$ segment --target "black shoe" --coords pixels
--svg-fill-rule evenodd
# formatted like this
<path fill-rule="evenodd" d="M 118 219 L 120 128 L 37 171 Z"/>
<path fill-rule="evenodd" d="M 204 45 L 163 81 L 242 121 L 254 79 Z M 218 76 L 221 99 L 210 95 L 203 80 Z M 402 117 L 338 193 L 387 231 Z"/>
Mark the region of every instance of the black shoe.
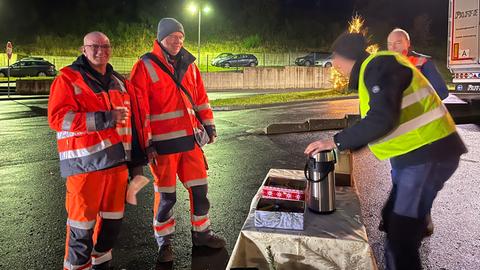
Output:
<path fill-rule="evenodd" d="M 207 231 L 200 232 L 192 231 L 192 240 L 193 246 L 204 246 L 212 248 L 221 248 L 225 247 L 226 243 L 226 240 L 222 237 L 216 234 L 211 230 L 207 230 Z"/>
<path fill-rule="evenodd" d="M 107 270 L 111 269 L 110 266 L 110 261 L 109 261 L 96 265 L 92 265 L 92 270 Z"/>
<path fill-rule="evenodd" d="M 157 262 L 170 262 L 174 260 L 174 255 L 171 244 L 167 244 L 160 247 L 158 253 L 157 258 Z"/>
<path fill-rule="evenodd" d="M 427 225 L 425 231 L 425 235 L 423 236 L 427 237 L 431 236 L 433 234 L 434 230 L 434 225 L 432 221 L 431 215 L 429 214 L 426 218 Z"/>

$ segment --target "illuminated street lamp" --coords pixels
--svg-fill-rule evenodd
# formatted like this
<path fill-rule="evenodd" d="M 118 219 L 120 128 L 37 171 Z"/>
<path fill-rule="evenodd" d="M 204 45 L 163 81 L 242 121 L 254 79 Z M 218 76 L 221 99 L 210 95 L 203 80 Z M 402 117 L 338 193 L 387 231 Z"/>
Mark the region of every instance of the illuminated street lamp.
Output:
<path fill-rule="evenodd" d="M 198 13 L 198 53 L 197 58 L 198 62 L 197 62 L 199 67 L 200 65 L 200 57 L 201 39 L 201 20 L 202 12 L 204 13 L 208 13 L 212 10 L 211 9 L 208 5 L 201 3 L 195 4 L 197 3 L 193 3 L 189 4 L 188 9 L 192 14 Z"/>

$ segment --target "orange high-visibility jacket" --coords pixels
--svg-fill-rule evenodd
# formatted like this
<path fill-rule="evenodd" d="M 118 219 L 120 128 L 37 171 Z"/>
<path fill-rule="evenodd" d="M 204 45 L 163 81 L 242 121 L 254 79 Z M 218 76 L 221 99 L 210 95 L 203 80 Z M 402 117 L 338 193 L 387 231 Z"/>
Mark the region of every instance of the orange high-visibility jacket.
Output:
<path fill-rule="evenodd" d="M 119 107 L 127 107 L 134 116 L 135 125 L 141 146 L 144 150 L 148 144 L 150 133 L 147 113 L 148 105 L 144 105 L 143 98 L 140 94 L 136 96 L 133 85 L 124 80 L 122 76 L 115 72 L 112 73 L 112 82 L 109 89 L 92 89 L 92 83 L 86 83 L 96 79 L 87 72 L 77 70 L 72 65 L 62 69 L 60 74 L 52 83 L 48 106 L 48 119 L 50 127 L 57 132 L 57 141 L 60 160 L 60 168 L 62 177 L 109 168 L 130 160 L 132 137 L 131 118 L 123 123 L 114 123 L 110 110 Z"/>
<path fill-rule="evenodd" d="M 192 150 L 194 147 L 194 133 L 198 133 L 201 125 L 195 116 L 192 104 L 185 95 L 168 74 L 163 71 L 158 65 L 151 60 L 144 57 L 136 63 L 132 71 L 131 78 L 131 82 L 137 87 L 135 88 L 145 90 L 148 97 L 150 112 L 150 120 L 152 136 L 152 143 L 158 153 L 163 154 L 177 153 Z M 178 76 L 182 84 L 189 92 L 192 97 L 206 130 L 209 135 L 213 134 L 215 130 L 213 115 L 199 70 L 194 63 L 195 58 L 189 52 L 182 48 L 177 57 L 179 61 L 176 76 Z M 174 67 L 166 60 L 166 57 L 159 44 L 155 41 L 152 53 L 174 74 Z"/>

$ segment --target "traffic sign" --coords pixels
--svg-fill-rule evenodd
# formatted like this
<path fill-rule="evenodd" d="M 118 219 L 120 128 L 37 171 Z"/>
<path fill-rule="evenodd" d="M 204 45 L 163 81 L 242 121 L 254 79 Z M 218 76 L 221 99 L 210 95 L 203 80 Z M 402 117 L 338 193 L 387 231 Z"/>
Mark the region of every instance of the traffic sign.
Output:
<path fill-rule="evenodd" d="M 9 60 L 10 60 L 13 52 L 13 46 L 11 42 L 9 40 L 6 45 L 6 53 Z"/>

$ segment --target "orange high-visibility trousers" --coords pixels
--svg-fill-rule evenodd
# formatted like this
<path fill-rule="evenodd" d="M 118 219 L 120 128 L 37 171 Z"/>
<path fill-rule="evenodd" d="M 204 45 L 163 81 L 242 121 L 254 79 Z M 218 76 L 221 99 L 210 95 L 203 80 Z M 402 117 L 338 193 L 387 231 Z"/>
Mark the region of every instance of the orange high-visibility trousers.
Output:
<path fill-rule="evenodd" d="M 157 155 L 155 164 L 149 164 L 154 178 L 154 187 L 155 191 L 154 206 L 154 218 L 153 225 L 155 237 L 159 246 L 169 244 L 175 231 L 175 221 L 173 215 L 173 207 L 176 201 L 176 175 L 189 192 L 190 204 L 191 222 L 193 231 L 204 231 L 209 229 L 210 223 L 208 213 L 210 206 L 207 196 L 208 187 L 207 182 L 206 161 L 201 148 L 196 145 L 194 149 L 189 151 L 171 154 Z"/>
<path fill-rule="evenodd" d="M 64 263 L 64 269 L 89 269 L 92 264 L 100 264 L 112 259 L 111 251 L 119 233 L 122 220 L 124 213 L 126 189 L 128 181 L 128 169 L 126 165 L 121 165 L 113 168 L 87 173 L 79 174 L 67 177 L 66 190 L 66 208 L 68 216 L 66 241 Z"/>

